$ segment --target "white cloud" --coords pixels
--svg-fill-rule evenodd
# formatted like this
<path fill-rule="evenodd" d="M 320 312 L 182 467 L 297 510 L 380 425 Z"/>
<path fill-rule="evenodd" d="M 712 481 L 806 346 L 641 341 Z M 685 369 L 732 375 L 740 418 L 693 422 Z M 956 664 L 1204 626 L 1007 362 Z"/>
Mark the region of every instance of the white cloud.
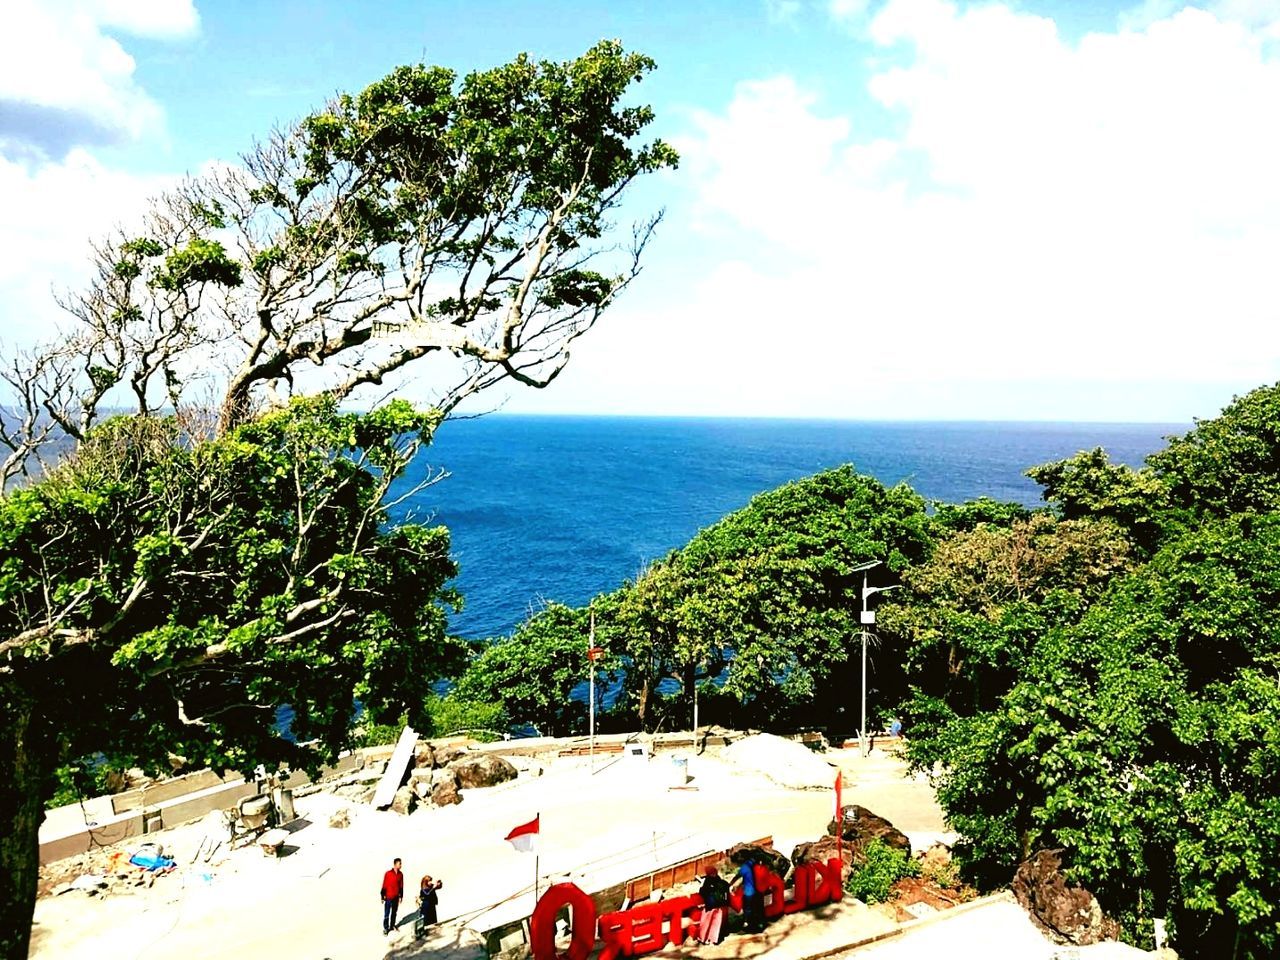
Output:
<path fill-rule="evenodd" d="M 50 337 L 60 316 L 52 291 L 85 282 L 90 272 L 90 241 L 103 238 L 117 222 L 130 219 L 143 209 L 146 199 L 175 182 L 173 177 L 141 177 L 107 168 L 82 149 L 73 149 L 63 161 L 33 166 L 0 158 L 0 196 L 7 198 L 0 206 L 0 341 L 7 343 L 30 343 Z"/>
<path fill-rule="evenodd" d="M 841 415 L 930 415 L 911 406 L 920 385 L 947 383 L 960 404 L 932 415 L 963 415 L 965 392 L 999 383 L 1077 382 L 1260 383 L 1280 375 L 1275 264 L 1280 251 L 1280 128 L 1271 121 L 1280 107 L 1280 67 L 1257 34 L 1198 9 L 1184 10 L 1137 30 L 1064 41 L 1052 21 L 995 4 L 961 10 L 944 0 L 890 0 L 870 24 L 873 42 L 903 54 L 869 79 L 870 94 L 903 121 L 899 137 L 868 141 L 862 119 L 825 106 L 787 77 L 742 84 L 725 113 L 697 117 L 698 134 L 680 146 L 700 189 L 702 223 L 711 236 L 755 239 L 756 252 L 708 277 L 684 317 L 681 356 L 712 356 L 751 392 L 768 383 L 786 384 L 773 410 Z M 707 313 L 732 319 L 730 335 L 691 323 Z M 693 373 L 666 363 L 673 380 L 688 382 Z M 868 396 L 893 397 L 891 404 L 866 406 Z M 1013 408 L 986 415 L 1019 416 Z"/>
<path fill-rule="evenodd" d="M 102 238 L 116 223 L 135 219 L 149 197 L 175 181 L 176 177 L 136 175 L 104 166 L 87 147 L 159 135 L 164 120 L 161 108 L 134 79 L 135 61 L 111 32 L 160 40 L 186 38 L 198 31 L 199 19 L 191 0 L 8 0 L 0 5 L 0 198 L 0 341 L 28 343 L 50 336 L 59 317 L 51 290 L 80 284 L 88 276 L 90 240 Z"/>
<path fill-rule="evenodd" d="M 11 156 L 20 152 L 40 158 L 59 158 L 76 146 L 89 146 L 138 138 L 161 127 L 162 110 L 134 79 L 135 62 L 108 30 L 157 39 L 173 39 L 193 35 L 200 21 L 190 0 L 9 0 L 0 7 L 0 149 Z"/>

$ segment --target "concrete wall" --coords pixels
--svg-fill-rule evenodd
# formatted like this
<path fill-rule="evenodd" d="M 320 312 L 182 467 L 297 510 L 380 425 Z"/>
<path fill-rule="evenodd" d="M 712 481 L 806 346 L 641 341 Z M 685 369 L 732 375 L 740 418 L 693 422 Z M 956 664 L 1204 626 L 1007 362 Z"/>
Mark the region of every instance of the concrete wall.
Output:
<path fill-rule="evenodd" d="M 169 828 L 200 819 L 213 811 L 233 808 L 240 800 L 258 793 L 256 785 L 235 774 L 221 776 L 210 770 L 202 770 L 113 796 L 88 800 L 85 804 L 48 811 L 40 833 L 40 861 L 42 865 L 141 836 L 150 831 Z M 393 747 L 373 747 L 343 755 L 334 765 L 322 768 L 322 779 L 338 776 L 386 759 Z M 280 780 L 280 786 L 295 789 L 310 782 L 305 772 L 295 771 Z"/>

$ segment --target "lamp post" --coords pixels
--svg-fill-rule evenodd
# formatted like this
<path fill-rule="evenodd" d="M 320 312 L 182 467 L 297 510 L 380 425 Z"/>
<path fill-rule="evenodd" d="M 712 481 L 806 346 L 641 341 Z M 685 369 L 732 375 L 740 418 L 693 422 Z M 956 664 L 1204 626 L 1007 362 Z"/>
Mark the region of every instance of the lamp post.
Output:
<path fill-rule="evenodd" d="M 860 755 L 865 758 L 868 754 L 868 739 L 866 733 L 866 711 L 867 699 L 866 686 L 867 626 L 875 624 L 875 612 L 867 609 L 867 599 L 877 593 L 898 589 L 899 585 L 883 587 L 870 587 L 867 583 L 867 572 L 876 566 L 880 565 L 881 561 L 871 561 L 854 568 L 854 572 L 862 572 L 863 582 L 861 592 L 861 704 L 859 737 Z"/>

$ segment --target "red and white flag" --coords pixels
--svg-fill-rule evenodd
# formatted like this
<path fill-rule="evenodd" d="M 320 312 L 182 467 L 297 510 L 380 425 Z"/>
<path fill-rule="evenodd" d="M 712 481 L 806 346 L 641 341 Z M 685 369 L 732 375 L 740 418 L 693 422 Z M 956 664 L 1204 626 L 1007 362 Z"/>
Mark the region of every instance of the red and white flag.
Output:
<path fill-rule="evenodd" d="M 532 820 L 513 829 L 504 839 L 510 842 L 517 851 L 524 852 L 530 852 L 535 851 L 540 830 L 540 814 Z"/>

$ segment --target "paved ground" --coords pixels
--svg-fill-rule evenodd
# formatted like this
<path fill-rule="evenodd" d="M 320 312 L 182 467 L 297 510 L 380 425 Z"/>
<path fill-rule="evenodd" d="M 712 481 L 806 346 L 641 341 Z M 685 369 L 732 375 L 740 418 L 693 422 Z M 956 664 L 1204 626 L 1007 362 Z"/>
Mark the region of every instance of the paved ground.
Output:
<path fill-rule="evenodd" d="M 1053 944 L 1040 933 L 1011 895 L 1004 895 L 940 914 L 929 921 L 913 926 L 891 939 L 834 955 L 830 960 L 934 960 L 943 956 L 948 960 L 1135 960 L 1147 956 L 1143 951 L 1118 943 L 1106 943 L 1083 947 L 1072 947 Z"/>
<path fill-rule="evenodd" d="M 444 879 L 440 905 L 441 921 L 471 915 L 515 893 L 533 879 L 533 856 L 517 853 L 503 839 L 508 830 L 540 813 L 543 833 L 540 869 L 553 880 L 618 851 L 679 842 L 712 849 L 770 833 L 781 851 L 822 834 L 833 809 L 832 791 L 788 791 L 706 756 L 691 759 L 692 790 L 669 790 L 670 762 L 660 756 L 651 761 L 622 760 L 592 776 L 584 761 L 559 761 L 543 776 L 467 793 L 462 805 L 421 810 L 409 817 L 355 807 L 349 829 L 328 828 L 328 814 L 345 803 L 325 793 L 298 800 L 302 822 L 281 860 L 266 859 L 254 848 L 243 848 L 221 863 L 190 865 L 186 861 L 205 831 L 199 826 L 171 834 L 170 844 L 183 868 L 137 893 L 97 900 L 75 892 L 37 903 L 31 957 L 105 960 L 138 958 L 159 952 L 190 959 L 259 956 L 334 960 L 475 954 L 471 940 L 414 944 L 409 904 L 400 928 L 387 939 L 380 934 L 379 878 L 394 856 L 402 856 L 412 888 L 424 871 Z M 900 765 L 882 751 L 861 759 L 853 750 L 835 753 L 846 772 L 845 799 L 884 814 L 915 838 L 939 834 L 944 826 L 926 782 L 902 779 Z M 826 924 L 793 917 L 759 938 L 733 938 L 715 952 L 698 947 L 699 957 L 804 956 L 859 939 L 859 930 L 883 930 L 884 917 L 853 907 L 833 910 Z"/>

